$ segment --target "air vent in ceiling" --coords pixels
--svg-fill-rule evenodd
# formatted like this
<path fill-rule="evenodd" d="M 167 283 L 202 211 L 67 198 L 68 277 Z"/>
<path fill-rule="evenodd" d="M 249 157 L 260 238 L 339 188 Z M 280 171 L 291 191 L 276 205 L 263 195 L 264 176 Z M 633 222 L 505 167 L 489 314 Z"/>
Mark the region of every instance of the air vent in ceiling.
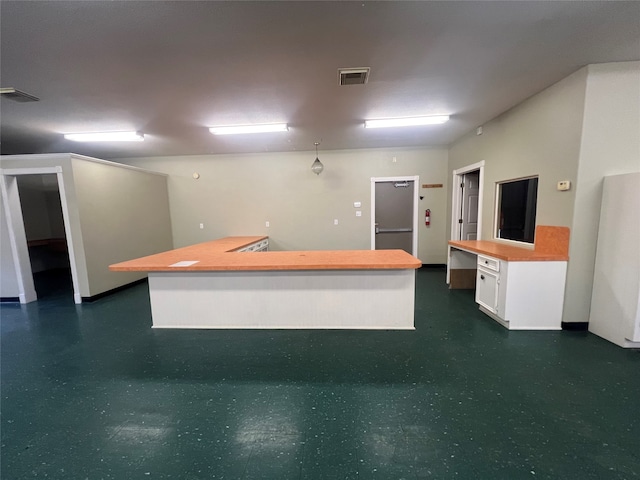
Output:
<path fill-rule="evenodd" d="M 359 68 L 344 68 L 338 69 L 338 79 L 339 85 L 362 85 L 367 83 L 370 71 L 370 67 L 361 67 Z"/>
<path fill-rule="evenodd" d="M 32 102 L 36 102 L 40 100 L 39 98 L 34 96 L 18 90 L 12 87 L 4 87 L 0 89 L 0 95 L 5 98 L 18 102 L 23 103 Z"/>

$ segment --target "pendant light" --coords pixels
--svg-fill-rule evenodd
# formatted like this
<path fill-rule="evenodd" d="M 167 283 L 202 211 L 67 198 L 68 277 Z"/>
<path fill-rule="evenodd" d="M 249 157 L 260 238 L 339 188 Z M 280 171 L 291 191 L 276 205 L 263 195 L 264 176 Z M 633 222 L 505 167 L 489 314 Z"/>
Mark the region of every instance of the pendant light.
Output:
<path fill-rule="evenodd" d="M 323 171 L 324 167 L 323 165 L 320 161 L 318 157 L 318 148 L 319 142 L 315 142 L 316 154 L 316 158 L 311 167 L 311 170 L 317 175 L 318 175 Z"/>

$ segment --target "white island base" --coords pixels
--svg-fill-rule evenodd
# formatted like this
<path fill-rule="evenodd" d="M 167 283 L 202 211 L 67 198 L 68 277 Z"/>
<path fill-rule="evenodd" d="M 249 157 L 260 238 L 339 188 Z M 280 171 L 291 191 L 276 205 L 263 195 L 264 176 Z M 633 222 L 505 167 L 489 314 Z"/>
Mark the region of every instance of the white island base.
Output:
<path fill-rule="evenodd" d="M 242 271 L 209 271 L 149 272 L 149 288 L 154 328 L 230 329 L 376 329 L 413 330 L 414 323 L 415 269 L 364 270 Z"/>

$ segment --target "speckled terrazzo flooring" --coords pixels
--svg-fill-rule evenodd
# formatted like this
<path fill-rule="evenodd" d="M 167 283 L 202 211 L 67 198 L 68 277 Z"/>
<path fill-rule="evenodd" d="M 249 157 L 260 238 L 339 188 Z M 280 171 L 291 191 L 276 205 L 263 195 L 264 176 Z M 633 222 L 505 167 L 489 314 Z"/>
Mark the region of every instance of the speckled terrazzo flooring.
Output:
<path fill-rule="evenodd" d="M 422 269 L 417 274 L 416 331 L 200 331 L 152 330 L 146 283 L 79 307 L 72 303 L 71 294 L 58 286 L 45 297 L 27 306 L 1 305 L 1 475 L 4 480 L 31 478 L 76 479 L 385 479 L 628 479 L 640 477 L 640 351 L 626 351 L 586 332 L 509 332 L 478 311 L 470 291 L 447 291 L 442 270 Z"/>

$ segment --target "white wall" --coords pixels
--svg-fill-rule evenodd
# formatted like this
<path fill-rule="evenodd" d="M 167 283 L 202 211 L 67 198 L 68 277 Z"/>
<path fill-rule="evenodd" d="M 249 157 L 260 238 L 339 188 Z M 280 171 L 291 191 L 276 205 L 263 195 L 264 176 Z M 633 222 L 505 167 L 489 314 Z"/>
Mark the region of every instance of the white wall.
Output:
<path fill-rule="evenodd" d="M 370 199 L 371 177 L 420 175 L 420 183 L 446 183 L 448 150 L 441 148 L 407 149 L 320 151 L 318 156 L 326 168 L 318 177 L 309 170 L 316 154 L 312 151 L 242 155 L 219 155 L 120 159 L 124 163 L 169 174 L 168 180 L 174 244 L 179 247 L 231 235 L 269 235 L 272 249 L 279 250 L 370 249 Z M 432 224 L 428 229 L 420 220 L 418 256 L 425 263 L 446 263 L 446 204 L 448 188 L 419 189 L 424 198 L 419 204 L 420 212 L 429 207 L 432 211 Z M 362 217 L 355 217 L 354 201 L 362 201 Z M 201 174 L 197 181 L 191 176 L 194 172 Z M 333 220 L 338 219 L 339 225 L 334 227 Z M 267 220 L 271 223 L 269 229 L 264 225 Z"/>
<path fill-rule="evenodd" d="M 575 184 L 575 206 L 571 228 L 570 255 L 565 302 L 565 321 L 585 322 L 589 319 L 601 201 L 604 176 L 640 172 L 640 62 L 625 62 L 589 66 L 586 88 L 586 94 L 578 173 Z"/>
<path fill-rule="evenodd" d="M 71 167 L 71 154 L 43 154 L 39 155 L 22 155 L 0 156 L 0 169 L 14 169 L 27 170 L 36 173 L 40 169 L 60 168 L 63 178 L 62 188 L 65 192 L 68 209 L 72 239 L 74 246 L 73 257 L 76 267 L 76 279 L 78 286 L 77 296 L 88 296 L 89 287 L 82 239 L 75 195 L 75 188 L 73 180 L 73 173 Z M 8 263 L 8 259 L 3 257 L 0 266 L 0 275 L 3 281 L 15 275 L 15 268 Z M 26 244 L 19 247 L 23 255 L 28 255 Z M 7 229 L 7 224 L 3 223 L 0 228 Z"/>

